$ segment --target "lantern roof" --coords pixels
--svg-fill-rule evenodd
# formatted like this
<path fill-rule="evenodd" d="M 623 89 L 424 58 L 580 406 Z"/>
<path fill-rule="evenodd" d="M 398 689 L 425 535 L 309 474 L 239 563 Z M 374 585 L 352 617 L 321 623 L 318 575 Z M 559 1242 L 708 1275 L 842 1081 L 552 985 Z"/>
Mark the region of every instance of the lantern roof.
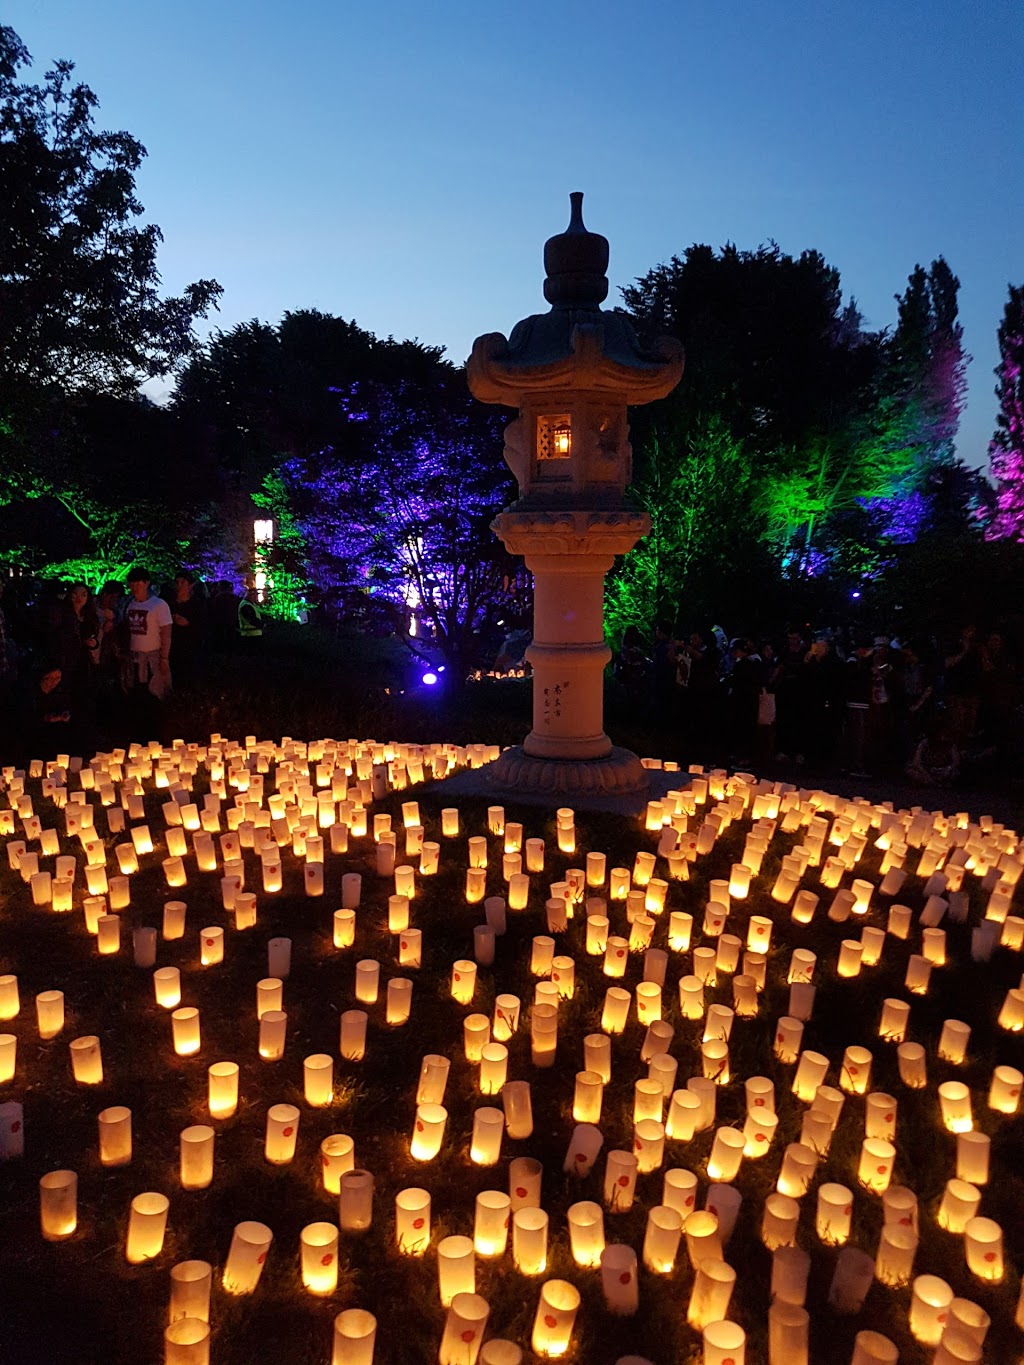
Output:
<path fill-rule="evenodd" d="M 625 404 L 643 404 L 665 396 L 679 383 L 683 367 L 683 348 L 676 338 L 661 337 L 650 347 L 642 346 L 629 319 L 622 313 L 605 311 L 600 306 L 607 296 L 608 239 L 588 230 L 583 223 L 581 191 L 570 194 L 571 214 L 568 229 L 546 241 L 544 296 L 552 306 L 547 313 L 532 315 L 517 323 L 508 338 L 497 332 L 477 337 L 467 364 L 467 378 L 473 394 L 482 401 L 516 407 L 547 393 L 575 391 L 612 395 Z"/>

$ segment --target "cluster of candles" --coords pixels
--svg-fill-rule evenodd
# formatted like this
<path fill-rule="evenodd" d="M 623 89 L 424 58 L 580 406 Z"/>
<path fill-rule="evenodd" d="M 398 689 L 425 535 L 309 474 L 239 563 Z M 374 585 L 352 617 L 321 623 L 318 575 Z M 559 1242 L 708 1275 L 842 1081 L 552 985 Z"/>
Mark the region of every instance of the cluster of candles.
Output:
<path fill-rule="evenodd" d="M 913 1004 L 951 960 L 944 925 L 970 922 L 970 957 L 985 963 L 997 949 L 1024 950 L 1024 918 L 1011 913 L 1023 865 L 1017 834 L 989 820 L 880 806 L 694 768 L 662 799 L 648 802 L 633 867 L 613 867 L 595 850 L 546 881 L 578 852 L 574 811 L 557 811 L 554 848 L 490 806 L 486 833 L 467 837 L 458 808 L 442 809 L 438 841 L 429 841 L 417 800 L 402 802 L 400 829 L 372 804 L 390 793 L 494 758 L 495 749 L 326 742 L 232 743 L 213 736 L 209 745 L 141 746 L 96 757 L 87 768 L 67 757 L 0 773 L 0 835 L 35 908 L 80 912 L 101 956 L 120 953 L 132 878 L 147 859 L 160 861 L 168 891 L 160 930 L 137 924 L 131 935 L 134 965 L 152 974 L 153 1008 L 169 1013 L 171 1047 L 182 1058 L 202 1053 L 200 1010 L 182 1002 L 182 971 L 157 964 L 159 943 L 189 935 L 187 888 L 201 874 L 217 878 L 226 923 L 197 930 L 197 968 L 216 969 L 230 956 L 230 935 L 258 927 L 261 907 L 282 889 L 285 858 L 301 859 L 304 894 L 324 896 L 326 859 L 339 855 L 364 868 L 341 876 L 341 906 L 328 915 L 335 950 L 355 948 L 367 874 L 387 886 L 386 923 L 401 971 L 418 972 L 431 919 L 429 884 L 442 867 L 465 865 L 464 901 L 480 910 L 469 956 L 451 963 L 449 994 L 465 1012 L 458 1042 L 483 1102 L 473 1113 L 467 1160 L 491 1168 L 535 1132 L 530 1077 L 510 1075 L 510 1042 L 528 1032 L 530 1069 L 565 1071 L 571 1108 L 562 1170 L 586 1192 L 565 1213 L 571 1258 L 580 1275 L 597 1272 L 607 1312 L 627 1317 L 640 1311 L 640 1263 L 651 1277 L 693 1271 L 684 1316 L 701 1336 L 705 1365 L 744 1365 L 747 1334 L 729 1315 L 737 1274 L 726 1258 L 741 1206 L 744 1163 L 774 1161 L 777 1177 L 759 1215 L 760 1238 L 772 1255 L 769 1365 L 808 1365 L 807 1251 L 797 1243 L 803 1201 L 814 1200 L 813 1231 L 819 1245 L 839 1248 L 828 1296 L 836 1313 L 858 1314 L 872 1283 L 911 1289 L 908 1331 L 944 1365 L 979 1360 L 990 1318 L 975 1301 L 916 1265 L 922 1210 L 912 1189 L 891 1182 L 899 1155 L 898 1096 L 871 1089 L 873 1051 L 858 1044 L 833 1057 L 802 1047 L 819 988 L 829 977 L 856 978 L 906 948 L 905 998 L 884 999 L 876 1027 L 880 1043 L 895 1047 L 901 1087 L 928 1088 L 930 1062 L 959 1068 L 970 1056 L 970 1027 L 951 1017 L 932 1048 L 913 1038 Z M 436 1259 L 440 1365 L 517 1365 L 524 1346 L 485 1335 L 491 1307 L 477 1292 L 476 1263 L 510 1255 L 518 1273 L 539 1279 L 530 1349 L 544 1359 L 572 1350 L 581 1293 L 569 1280 L 547 1278 L 550 1217 L 542 1202 L 543 1165 L 528 1153 L 508 1159 L 506 1182 L 477 1194 L 465 1233 L 433 1238 L 429 1168 L 454 1145 L 445 1100 L 452 1056 L 427 1053 L 410 1085 L 408 1154 L 425 1178 L 394 1192 L 394 1254 Z M 962 1240 L 965 1282 L 1000 1283 L 1007 1272 L 1003 1228 L 979 1211 L 990 1176 L 990 1138 L 976 1127 L 976 1106 L 1002 1117 L 1017 1114 L 1024 1074 L 999 1062 L 982 1096 L 958 1079 L 936 1085 L 939 1113 L 953 1145 L 950 1177 L 934 1216 L 940 1229 Z M 173 1267 L 165 1351 L 167 1365 L 203 1365 L 210 1360 L 210 1296 L 215 1273 L 229 1294 L 254 1293 L 274 1239 L 269 1225 L 253 1220 L 236 1226 L 224 1267 L 188 1260 Z M 340 1240 L 360 1235 L 378 1219 L 375 1173 L 357 1165 L 353 1138 L 338 1132 L 321 1143 L 322 1188 L 337 1199 L 337 1221 L 307 1224 L 298 1247 L 303 1287 L 314 1297 L 337 1292 Z M 342 1011 L 338 1052 L 344 1064 L 366 1061 L 369 1011 L 382 1003 L 385 1025 L 399 1028 L 413 1017 L 413 975 L 391 976 L 382 993 L 380 961 L 356 962 L 353 1008 Z M 180 1132 L 180 1186 L 204 1190 L 214 1181 L 216 1128 L 239 1104 L 239 1065 L 220 1060 L 207 1066 L 209 1120 Z M 278 936 L 267 940 L 267 976 L 253 983 L 261 1058 L 277 1061 L 289 1046 L 284 997 L 294 943 Z M 613 1067 L 612 1041 L 634 1026 L 638 1047 L 625 1065 L 632 1085 L 632 1145 L 606 1150 L 602 1116 Z M 171 1200 L 147 1190 L 131 1200 L 123 1254 L 131 1264 L 154 1260 L 163 1250 Z M 42 1235 L 59 1242 L 78 1230 L 76 1171 L 53 1170 L 39 1184 Z M 370 1312 L 353 1306 L 334 1319 L 331 1365 L 372 1365 L 378 1323 Z M 533 1000 L 500 990 L 509 917 L 538 917 L 528 956 Z M 603 992 L 599 1028 L 585 1035 L 573 1073 L 559 1032 L 581 980 Z M 844 1182 L 820 1179 L 850 1096 L 863 1098 L 859 1158 Z M 263 1156 L 273 1165 L 292 1163 L 299 1143 L 301 1107 L 282 1102 L 267 1109 Z M 104 1167 L 132 1162 L 132 1111 L 115 1104 L 98 1112 L 98 1153 Z M 771 1028 L 776 1077 L 736 1074 L 732 1032 Z M 323 1052 L 303 1059 L 303 1103 L 328 1107 L 335 1097 L 335 1058 Z M 68 1041 L 72 1077 L 82 1087 L 105 1081 L 101 1038 L 90 1035 Z M 741 858 L 697 900 L 694 885 L 730 828 L 745 831 Z M 875 1254 L 850 1244 L 856 1199 L 879 1199 L 884 1223 Z M 23 1156 L 27 1141 L 20 1102 L 0 1102 L 0 1160 Z M 48 989 L 34 999 L 39 1038 L 52 1041 L 64 1031 L 64 994 Z M 998 1037 L 1024 1032 L 1024 979 L 992 1007 Z M 896 1344 L 870 1329 L 858 1333 L 851 1365 L 896 1361 Z M 606 1226 L 648 1196 L 642 1245 L 616 1241 Z M 702 1208 L 699 1173 L 665 1159 L 710 1132 Z M 699 1037 L 700 1071 L 683 1078 L 671 1049 L 684 1030 Z M 743 1085 L 743 1126 L 716 1123 L 718 1094 Z M 0 975 L 0 1021 L 17 1019 L 22 1008 L 16 974 Z M 0 1034 L 0 1083 L 18 1082 L 17 1035 Z M 787 1012 L 772 1020 L 763 1007 L 767 985 L 788 986 Z M 782 919 L 818 948 L 773 946 Z M 798 1105 L 799 1141 L 779 1143 L 780 1120 Z M 877 885 L 858 866 L 870 846 L 882 853 Z M 772 914 L 743 913 L 754 890 L 765 891 Z M 770 886 L 761 865 L 791 835 Z M 476 1011 L 484 977 L 493 977 L 494 1009 Z M 63 820 L 61 835 L 36 812 L 35 782 L 41 805 Z M 205 791 L 201 808 L 191 797 L 198 777 Z M 151 832 L 157 800 L 163 827 Z"/>

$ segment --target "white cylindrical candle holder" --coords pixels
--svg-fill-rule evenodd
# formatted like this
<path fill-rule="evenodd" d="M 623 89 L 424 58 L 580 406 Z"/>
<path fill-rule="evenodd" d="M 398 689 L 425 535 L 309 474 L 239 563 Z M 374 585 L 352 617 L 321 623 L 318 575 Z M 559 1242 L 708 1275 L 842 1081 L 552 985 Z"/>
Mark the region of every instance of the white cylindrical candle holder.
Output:
<path fill-rule="evenodd" d="M 265 1061 L 278 1061 L 283 1055 L 286 1041 L 287 1025 L 287 1013 L 281 1010 L 269 1010 L 264 1013 L 259 1022 L 258 1052 L 261 1059 Z"/>
<path fill-rule="evenodd" d="M 328 1193 L 340 1196 L 342 1175 L 356 1168 L 354 1145 L 354 1140 L 348 1134 L 330 1134 L 320 1143 L 320 1157 L 323 1188 Z"/>
<path fill-rule="evenodd" d="M 703 1330 L 703 1365 L 744 1365 L 746 1336 L 742 1328 L 734 1322 L 723 1319 L 718 1321 L 708 1323 Z"/>
<path fill-rule="evenodd" d="M 395 1229 L 396 1245 L 403 1255 L 422 1256 L 430 1244 L 431 1230 L 431 1198 L 428 1191 L 413 1186 L 398 1192 L 395 1197 L 396 1225 Z"/>
<path fill-rule="evenodd" d="M 217 1062 L 208 1067 L 208 1109 L 212 1118 L 227 1118 L 233 1115 L 237 1108 L 239 1084 L 239 1066 L 233 1062 Z"/>
<path fill-rule="evenodd" d="M 368 1018 L 366 1011 L 353 1009 L 345 1011 L 341 1014 L 339 1047 L 341 1055 L 346 1061 L 361 1061 L 365 1055 Z"/>
<path fill-rule="evenodd" d="M 533 1326 L 531 1343 L 534 1353 L 545 1358 L 558 1357 L 565 1354 L 569 1348 L 576 1317 L 581 1302 L 579 1291 L 566 1280 L 550 1280 L 543 1283 Z"/>
<path fill-rule="evenodd" d="M 844 1246 L 839 1252 L 828 1296 L 829 1306 L 838 1314 L 851 1315 L 860 1312 L 874 1278 L 875 1264 L 871 1257 L 857 1247 Z"/>
<path fill-rule="evenodd" d="M 192 1125 L 181 1131 L 180 1138 L 180 1181 L 184 1189 L 205 1189 L 212 1183 L 214 1166 L 214 1149 L 215 1137 L 214 1130 L 206 1125 Z"/>
<path fill-rule="evenodd" d="M 133 1197 L 131 1205 L 125 1255 L 128 1263 L 137 1264 L 155 1258 L 162 1250 L 166 1229 L 169 1201 L 162 1193 L 147 1192 Z"/>
<path fill-rule="evenodd" d="M 130 1164 L 132 1157 L 132 1113 L 129 1108 L 122 1106 L 113 1106 L 100 1111 L 98 1115 L 99 1154 L 101 1164 L 106 1167 L 115 1167 Z"/>
<path fill-rule="evenodd" d="M 354 1168 L 341 1175 L 338 1208 L 338 1219 L 341 1230 L 362 1233 L 371 1227 L 373 1216 L 374 1179 L 372 1174 L 365 1169 Z"/>
<path fill-rule="evenodd" d="M 910 1330 L 915 1339 L 924 1345 L 933 1347 L 939 1345 L 954 1293 L 946 1281 L 934 1275 L 922 1275 L 913 1279 L 909 1319 Z"/>
<path fill-rule="evenodd" d="M 69 1046 L 73 1076 L 76 1083 L 85 1085 L 100 1084 L 104 1080 L 100 1039 L 92 1034 L 72 1040 Z"/>
<path fill-rule="evenodd" d="M 212 1280 L 212 1267 L 210 1263 L 202 1260 L 190 1260 L 177 1263 L 170 1271 L 171 1290 L 168 1316 L 171 1323 L 189 1317 L 204 1322 L 209 1321 Z"/>
<path fill-rule="evenodd" d="M 351 1308 L 339 1313 L 334 1320 L 331 1365 L 373 1365 L 377 1324 L 377 1318 L 365 1309 Z"/>
<path fill-rule="evenodd" d="M 288 1164 L 293 1158 L 295 1153 L 300 1114 L 297 1107 L 289 1104 L 271 1105 L 267 1113 L 264 1147 L 265 1159 L 272 1165 Z"/>
<path fill-rule="evenodd" d="M 302 1283 L 307 1292 L 315 1296 L 329 1296 L 336 1291 L 338 1279 L 338 1250 L 339 1232 L 336 1225 L 326 1222 L 315 1222 L 305 1226 L 300 1233 L 300 1258 Z"/>
<path fill-rule="evenodd" d="M 193 1056 L 200 1050 L 201 1040 L 199 1010 L 193 1007 L 180 1007 L 171 1013 L 173 1043 L 175 1054 L 182 1056 Z"/>
<path fill-rule="evenodd" d="M 67 1240 L 77 1230 L 77 1173 L 69 1170 L 56 1170 L 43 1175 L 39 1181 L 40 1221 L 42 1236 L 49 1241 Z"/>
<path fill-rule="evenodd" d="M 1004 1268 L 1003 1235 L 1001 1226 L 990 1218 L 975 1216 L 967 1222 L 964 1232 L 967 1265 L 972 1274 L 983 1280 L 997 1282 L 1003 1278 Z"/>
<path fill-rule="evenodd" d="M 441 1240 L 438 1246 L 438 1275 L 439 1293 L 442 1306 L 449 1307 L 457 1294 L 475 1292 L 475 1254 L 472 1239 L 462 1236 L 450 1236 Z"/>
<path fill-rule="evenodd" d="M 448 1115 L 447 1110 L 440 1104 L 422 1103 L 417 1106 L 413 1132 L 410 1147 L 410 1154 L 416 1161 L 431 1161 L 439 1152 L 443 1141 Z"/>
<path fill-rule="evenodd" d="M 236 1224 L 223 1274 L 223 1286 L 226 1292 L 238 1295 L 252 1293 L 258 1284 L 274 1236 L 270 1228 L 259 1222 L 248 1221 Z"/>
<path fill-rule="evenodd" d="M 701 1331 L 712 1322 L 719 1322 L 725 1319 L 735 1284 L 736 1274 L 734 1269 L 721 1260 L 709 1259 L 704 1261 L 697 1267 L 687 1312 L 687 1321 L 696 1331 Z"/>

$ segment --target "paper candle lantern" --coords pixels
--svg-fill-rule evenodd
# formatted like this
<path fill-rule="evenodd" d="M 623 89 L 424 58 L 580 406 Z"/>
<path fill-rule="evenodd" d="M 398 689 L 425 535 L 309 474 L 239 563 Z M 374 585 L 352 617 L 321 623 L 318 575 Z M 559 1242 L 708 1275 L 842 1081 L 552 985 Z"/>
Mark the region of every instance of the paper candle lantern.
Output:
<path fill-rule="evenodd" d="M 709 1323 L 725 1320 L 735 1283 L 736 1275 L 734 1270 L 720 1259 L 706 1259 L 697 1267 L 687 1312 L 687 1321 L 695 1330 L 702 1331 Z"/>
<path fill-rule="evenodd" d="M 814 1098 L 819 1087 L 823 1083 L 829 1067 L 829 1059 L 822 1054 L 811 1051 L 805 1051 L 800 1055 L 799 1062 L 792 1086 L 793 1093 L 804 1103 L 810 1103 Z"/>
<path fill-rule="evenodd" d="M 331 1104 L 333 1097 L 333 1058 L 327 1054 L 313 1054 L 304 1059 L 303 1069 L 304 1085 L 304 1095 L 306 1102 L 312 1106 L 321 1107 Z"/>
<path fill-rule="evenodd" d="M 182 1317 L 171 1322 L 164 1330 L 164 1365 L 209 1365 L 210 1355 L 210 1328 L 208 1322 L 195 1317 Z"/>
<path fill-rule="evenodd" d="M 235 898 L 234 909 L 236 930 L 242 931 L 254 927 L 257 919 L 257 908 L 255 894 L 247 892 L 237 892 Z"/>
<path fill-rule="evenodd" d="M 417 1106 L 412 1138 L 410 1145 L 410 1153 L 414 1160 L 425 1161 L 432 1160 L 439 1152 L 442 1144 L 448 1115 L 447 1111 L 442 1105 L 433 1103 L 422 1103 Z"/>
<path fill-rule="evenodd" d="M 604 1202 L 609 1211 L 615 1213 L 628 1211 L 632 1207 L 635 1191 L 638 1162 L 633 1153 L 613 1150 L 608 1152 L 604 1183 Z"/>
<path fill-rule="evenodd" d="M 38 1034 L 41 1039 L 48 1040 L 58 1035 L 63 1030 L 65 1019 L 65 1004 L 64 995 L 61 991 L 50 990 L 36 994 L 36 1006 Z"/>
<path fill-rule="evenodd" d="M 963 1298 L 954 1298 L 950 1306 L 949 1315 L 944 1332 L 944 1338 L 954 1332 L 962 1337 L 966 1337 L 980 1347 L 984 1344 L 985 1338 L 992 1321 L 988 1314 L 977 1304 Z"/>
<path fill-rule="evenodd" d="M 894 1097 L 883 1092 L 873 1092 L 867 1096 L 865 1111 L 865 1136 L 892 1142 L 896 1131 L 897 1102 Z"/>
<path fill-rule="evenodd" d="M 181 1056 L 195 1055 L 200 1049 L 201 1043 L 199 1010 L 193 1007 L 181 1007 L 171 1013 L 173 1042 L 175 1053 Z"/>
<path fill-rule="evenodd" d="M 300 1114 L 297 1107 L 287 1104 L 276 1104 L 268 1108 L 265 1133 L 264 1156 L 269 1163 L 278 1165 L 290 1163 L 295 1153 Z"/>
<path fill-rule="evenodd" d="M 474 1293 L 461 1293 L 455 1295 L 448 1310 L 438 1356 L 439 1365 L 476 1365 L 490 1309 L 486 1300 Z"/>
<path fill-rule="evenodd" d="M 708 1324 L 703 1330 L 703 1357 L 704 1365 L 744 1365 L 746 1336 L 742 1328 L 737 1324 L 727 1320 L 722 1320 Z"/>
<path fill-rule="evenodd" d="M 171 1323 L 188 1318 L 204 1322 L 209 1322 L 212 1269 L 210 1263 L 200 1260 L 190 1260 L 177 1263 L 170 1271 L 171 1293 L 168 1317 Z"/>
<path fill-rule="evenodd" d="M 533 1131 L 532 1103 L 530 1087 L 527 1081 L 506 1082 L 502 1090 L 502 1102 L 506 1119 L 506 1130 L 509 1137 L 517 1141 L 529 1137 Z"/>
<path fill-rule="evenodd" d="M 909 1322 L 910 1330 L 915 1339 L 927 1346 L 937 1346 L 941 1339 L 949 1308 L 953 1298 L 953 1291 L 945 1281 L 935 1275 L 920 1275 L 913 1280 Z"/>
<path fill-rule="evenodd" d="M 851 1044 L 845 1051 L 840 1073 L 840 1088 L 847 1093 L 866 1094 L 870 1081 L 873 1058 L 871 1053 L 865 1048 Z"/>
<path fill-rule="evenodd" d="M 944 1023 L 938 1046 L 938 1054 L 940 1059 L 959 1065 L 965 1060 L 971 1031 L 970 1026 L 958 1020 L 947 1019 Z"/>
<path fill-rule="evenodd" d="M 858 1333 L 855 1339 L 854 1350 L 850 1365 L 897 1365 L 899 1354 L 897 1346 L 888 1338 L 874 1331 L 865 1330 Z"/>
<path fill-rule="evenodd" d="M 971 1093 L 969 1087 L 960 1082 L 950 1081 L 939 1085 L 938 1092 L 943 1123 L 949 1132 L 965 1133 L 970 1131 L 973 1127 L 971 1108 Z"/>
<path fill-rule="evenodd" d="M 1012 1067 L 1000 1065 L 994 1068 L 988 1098 L 988 1107 L 997 1112 L 1010 1115 L 1017 1113 L 1022 1086 L 1024 1086 L 1024 1073 Z"/>
<path fill-rule="evenodd" d="M 516 1267 L 522 1274 L 535 1275 L 544 1273 L 547 1264 L 548 1216 L 541 1208 L 525 1207 L 515 1211 L 512 1218 L 513 1257 Z"/>
<path fill-rule="evenodd" d="M 917 1233 L 909 1227 L 888 1224 L 882 1228 L 875 1264 L 875 1276 L 881 1282 L 894 1288 L 910 1283 L 918 1242 Z"/>
<path fill-rule="evenodd" d="M 533 1326 L 531 1345 L 535 1354 L 545 1358 L 556 1358 L 564 1355 L 569 1348 L 576 1316 L 581 1301 L 579 1292 L 572 1284 L 563 1280 L 551 1280 L 543 1283 Z"/>
<path fill-rule="evenodd" d="M 339 1225 L 341 1229 L 351 1232 L 364 1232 L 371 1226 L 373 1214 L 374 1180 L 371 1172 L 358 1168 L 343 1173 L 340 1181 L 339 1204 Z"/>
<path fill-rule="evenodd" d="M 738 1175 L 744 1153 L 745 1145 L 744 1133 L 734 1128 L 724 1127 L 716 1130 L 710 1155 L 708 1159 L 708 1175 L 710 1180 L 726 1182 L 733 1180 Z"/>
<path fill-rule="evenodd" d="M 183 1189 L 205 1189 L 212 1183 L 213 1174 L 215 1133 L 213 1129 L 205 1125 L 193 1125 L 182 1130 L 180 1137 L 180 1178 Z"/>
<path fill-rule="evenodd" d="M 419 1188 L 411 1187 L 398 1192 L 395 1198 L 396 1222 L 396 1245 L 402 1254 L 416 1256 L 423 1255 L 430 1243 L 431 1199 L 429 1192 Z"/>
<path fill-rule="evenodd" d="M 235 1226 L 222 1280 L 226 1292 L 238 1295 L 252 1293 L 257 1286 L 273 1239 L 273 1234 L 270 1228 L 260 1222 L 246 1221 Z"/>
<path fill-rule="evenodd" d="M 132 1158 L 132 1114 L 129 1108 L 122 1106 L 114 1106 L 103 1110 L 98 1115 L 99 1153 L 101 1164 L 106 1167 L 115 1167 L 129 1164 Z"/>
<path fill-rule="evenodd" d="M 973 1131 L 961 1131 L 957 1138 L 957 1178 L 975 1186 L 987 1183 L 989 1175 L 989 1164 L 991 1140 L 986 1134 Z"/>
<path fill-rule="evenodd" d="M 674 1268 L 682 1231 L 682 1219 L 678 1211 L 668 1206 L 655 1206 L 649 1211 L 643 1248 L 643 1261 L 648 1270 L 658 1274 L 670 1274 Z"/>
<path fill-rule="evenodd" d="M 129 1263 L 136 1264 L 154 1258 L 162 1249 L 166 1230 L 169 1202 L 165 1195 L 155 1192 L 147 1192 L 134 1197 L 131 1202 L 129 1222 L 126 1245 L 126 1258 Z"/>
<path fill-rule="evenodd" d="M 476 1195 L 474 1218 L 474 1250 L 477 1255 L 487 1259 L 503 1255 L 506 1249 L 511 1218 L 511 1198 L 502 1191 L 487 1190 Z"/>
<path fill-rule="evenodd" d="M 468 960 L 456 960 L 453 966 L 450 991 L 453 998 L 458 1004 L 467 1005 L 471 1003 L 475 992 L 477 971 L 476 963 Z"/>
<path fill-rule="evenodd" d="M 180 1005 L 181 995 L 179 969 L 172 967 L 163 967 L 155 970 L 153 974 L 153 981 L 155 997 L 157 1004 L 167 1009 L 173 1010 Z"/>
<path fill-rule="evenodd" d="M 605 1247 L 605 1240 L 603 1211 L 600 1205 L 591 1201 L 581 1201 L 570 1206 L 567 1213 L 571 1252 L 575 1262 L 582 1267 L 595 1267 L 601 1264 L 601 1254 Z"/>
<path fill-rule="evenodd" d="M 555 1004 L 534 1004 L 531 1014 L 531 1060 L 535 1067 L 549 1067 L 553 1065 L 556 1056 L 558 1025 L 558 1012 Z"/>
<path fill-rule="evenodd" d="M 48 1241 L 62 1241 L 73 1235 L 77 1228 L 77 1174 L 69 1170 L 58 1170 L 45 1174 L 39 1181 L 41 1235 Z"/>
<path fill-rule="evenodd" d="M 645 1174 L 660 1168 L 663 1159 L 664 1149 L 665 1129 L 662 1123 L 654 1119 L 643 1119 L 636 1123 L 634 1131 L 634 1145 L 633 1150 L 637 1160 L 637 1172 Z"/>
<path fill-rule="evenodd" d="M 947 1182 L 937 1215 L 937 1220 L 940 1227 L 952 1233 L 962 1233 L 971 1219 L 976 1216 L 981 1200 L 981 1192 L 969 1182 L 954 1178 Z"/>
<path fill-rule="evenodd" d="M 331 1365 L 373 1365 L 377 1322 L 373 1314 L 361 1309 L 346 1309 L 334 1318 Z"/>
<path fill-rule="evenodd" d="M 574 1174 L 582 1178 L 589 1174 L 603 1145 L 603 1136 L 599 1128 L 589 1123 L 579 1123 L 574 1129 L 569 1142 L 563 1168 L 564 1172 Z"/>
<path fill-rule="evenodd" d="M 816 1214 L 816 1229 L 818 1237 L 827 1245 L 843 1245 L 848 1239 L 851 1226 L 853 1207 L 853 1196 L 851 1191 L 843 1185 L 832 1183 L 825 1183 L 819 1187 Z"/>
<path fill-rule="evenodd" d="M 328 1296 L 336 1291 L 338 1279 L 338 1227 L 328 1222 L 315 1222 L 305 1226 L 300 1233 L 301 1265 L 301 1275 L 304 1288 L 311 1294 L 317 1296 Z"/>
<path fill-rule="evenodd" d="M 874 1278 L 874 1262 L 871 1257 L 857 1248 L 846 1246 L 839 1253 L 828 1296 L 828 1304 L 835 1312 L 845 1315 L 853 1315 L 860 1311 Z"/>
<path fill-rule="evenodd" d="M 340 1051 L 343 1058 L 352 1061 L 362 1060 L 365 1054 L 368 1017 L 364 1010 L 349 1010 L 343 1012 L 340 1018 Z"/>
<path fill-rule="evenodd" d="M 923 1046 L 917 1043 L 905 1042 L 898 1045 L 897 1054 L 900 1077 L 904 1084 L 911 1088 L 923 1088 L 927 1085 L 926 1056 Z"/>
<path fill-rule="evenodd" d="M 341 1188 L 341 1177 L 347 1172 L 355 1169 L 354 1140 L 347 1134 L 331 1134 L 320 1143 L 320 1157 L 323 1188 L 328 1193 L 339 1195 Z"/>
<path fill-rule="evenodd" d="M 217 1062 L 208 1067 L 208 1108 L 212 1118 L 226 1118 L 232 1116 L 237 1109 L 239 1080 L 239 1066 L 233 1062 Z"/>
<path fill-rule="evenodd" d="M 858 1182 L 873 1193 L 883 1194 L 890 1182 L 895 1155 L 895 1149 L 891 1143 L 880 1139 L 866 1138 L 862 1144 L 858 1173 Z"/>
<path fill-rule="evenodd" d="M 509 1194 L 513 1213 L 522 1208 L 529 1207 L 539 1208 L 541 1201 L 541 1184 L 543 1173 L 542 1164 L 537 1160 L 527 1156 L 513 1159 L 509 1168 Z"/>
<path fill-rule="evenodd" d="M 438 1246 L 438 1273 L 439 1293 L 442 1306 L 449 1307 L 457 1294 L 475 1292 L 475 1254 L 472 1239 L 461 1236 L 450 1236 L 441 1240 Z"/>
<path fill-rule="evenodd" d="M 802 1308 L 806 1297 L 806 1287 L 810 1264 L 810 1259 L 806 1252 L 794 1245 L 780 1245 L 773 1251 L 771 1281 L 771 1295 L 774 1302 L 783 1302 Z"/>
<path fill-rule="evenodd" d="M 437 1054 L 426 1054 L 422 1060 L 415 1101 L 419 1104 L 428 1103 L 439 1104 L 443 1101 L 451 1063 L 448 1058 Z"/>
<path fill-rule="evenodd" d="M 975 1216 L 968 1221 L 964 1229 L 965 1246 L 968 1269 L 976 1276 L 987 1281 L 1000 1281 L 1003 1276 L 1003 1236 L 1001 1226 L 991 1219 Z"/>
<path fill-rule="evenodd" d="M 501 1145 L 505 1124 L 504 1112 L 500 1109 L 489 1107 L 484 1107 L 474 1111 L 472 1134 L 470 1150 L 470 1159 L 477 1165 L 494 1165 L 500 1159 Z"/>
<path fill-rule="evenodd" d="M 93 1085 L 102 1083 L 103 1079 L 102 1058 L 99 1037 L 87 1035 L 71 1041 L 69 1048 L 74 1079 L 79 1084 Z"/>

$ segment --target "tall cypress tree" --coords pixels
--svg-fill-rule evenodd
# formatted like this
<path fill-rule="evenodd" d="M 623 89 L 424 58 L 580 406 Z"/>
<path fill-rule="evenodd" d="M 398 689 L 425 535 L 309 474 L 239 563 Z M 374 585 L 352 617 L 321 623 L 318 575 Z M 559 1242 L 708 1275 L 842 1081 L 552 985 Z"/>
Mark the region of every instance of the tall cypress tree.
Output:
<path fill-rule="evenodd" d="M 998 380 L 996 393 L 999 403 L 995 432 L 989 446 L 990 465 L 993 478 L 997 485 L 997 511 L 988 532 L 989 539 L 1011 539 L 1024 543 L 1024 286 L 1009 286 L 1009 296 L 998 332 L 1000 359 L 995 371 Z"/>

